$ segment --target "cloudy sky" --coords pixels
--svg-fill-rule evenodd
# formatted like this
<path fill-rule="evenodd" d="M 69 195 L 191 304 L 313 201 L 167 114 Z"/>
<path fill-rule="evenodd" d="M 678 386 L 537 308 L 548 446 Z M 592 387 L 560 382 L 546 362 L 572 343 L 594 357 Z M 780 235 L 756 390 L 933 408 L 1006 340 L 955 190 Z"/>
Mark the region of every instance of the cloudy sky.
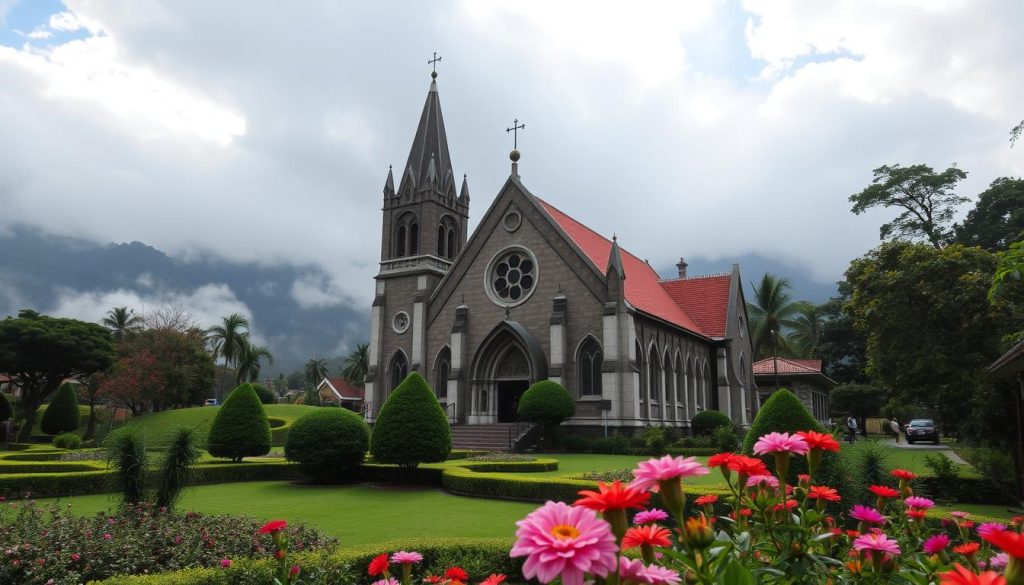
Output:
<path fill-rule="evenodd" d="M 1009 149 L 1008 130 L 1023 118 L 1024 3 L 1019 0 L 775 0 L 428 2 L 133 0 L 0 0 L 0 231 L 19 223 L 47 232 L 103 242 L 143 241 L 178 258 L 318 266 L 324 274 L 295 280 L 290 293 L 299 305 L 367 307 L 379 256 L 380 198 L 388 164 L 403 165 L 429 83 L 430 55 L 442 54 L 438 79 L 454 166 L 469 176 L 474 224 L 507 176 L 510 141 L 504 130 L 516 116 L 527 124 L 520 138 L 521 174 L 529 189 L 659 266 L 671 266 L 679 256 L 719 257 L 754 252 L 798 263 L 823 282 L 838 280 L 849 261 L 877 244 L 878 226 L 893 214 L 851 215 L 847 197 L 870 183 L 872 169 L 884 163 L 925 163 L 941 169 L 955 162 L 970 173 L 961 190 L 972 197 L 998 176 L 1024 175 L 1024 148 Z M 211 282 L 213 298 L 232 300 L 233 295 Z"/>

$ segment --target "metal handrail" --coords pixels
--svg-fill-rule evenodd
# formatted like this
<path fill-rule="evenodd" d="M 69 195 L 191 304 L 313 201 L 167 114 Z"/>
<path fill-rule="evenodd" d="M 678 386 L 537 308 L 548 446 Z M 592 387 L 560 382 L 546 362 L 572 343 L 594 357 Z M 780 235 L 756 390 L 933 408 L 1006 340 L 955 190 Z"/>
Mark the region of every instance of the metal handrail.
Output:
<path fill-rule="evenodd" d="M 446 415 L 450 423 L 456 422 L 456 415 L 455 411 L 456 403 L 454 402 L 447 402 L 445 408 Z"/>
<path fill-rule="evenodd" d="M 517 421 L 508 428 L 509 434 L 509 440 L 508 447 L 510 451 L 514 449 L 516 443 L 533 428 L 533 424 L 525 421 Z"/>

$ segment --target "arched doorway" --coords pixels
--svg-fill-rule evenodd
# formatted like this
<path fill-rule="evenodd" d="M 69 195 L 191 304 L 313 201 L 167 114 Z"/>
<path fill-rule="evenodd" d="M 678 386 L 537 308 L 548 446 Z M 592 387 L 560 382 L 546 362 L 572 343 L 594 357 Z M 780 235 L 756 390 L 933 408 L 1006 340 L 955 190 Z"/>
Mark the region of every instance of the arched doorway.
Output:
<path fill-rule="evenodd" d="M 472 364 L 469 407 L 466 419 L 469 424 L 483 424 L 497 422 L 516 422 L 519 399 L 532 383 L 547 378 L 547 362 L 542 348 L 535 338 L 519 323 L 505 320 L 493 330 L 480 345 Z"/>

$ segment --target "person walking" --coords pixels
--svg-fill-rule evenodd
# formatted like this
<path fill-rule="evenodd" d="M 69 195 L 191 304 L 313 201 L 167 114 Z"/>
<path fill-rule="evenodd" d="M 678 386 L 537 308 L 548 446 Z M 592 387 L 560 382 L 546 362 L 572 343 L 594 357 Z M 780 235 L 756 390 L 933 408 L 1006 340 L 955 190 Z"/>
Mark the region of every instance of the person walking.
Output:
<path fill-rule="evenodd" d="M 852 444 L 856 439 L 857 425 L 858 427 L 856 418 L 851 415 L 847 420 L 848 438 L 848 442 Z"/>
<path fill-rule="evenodd" d="M 893 432 L 895 436 L 895 441 L 898 445 L 900 441 L 900 426 L 898 422 L 894 416 L 890 421 L 890 428 L 892 432 Z"/>

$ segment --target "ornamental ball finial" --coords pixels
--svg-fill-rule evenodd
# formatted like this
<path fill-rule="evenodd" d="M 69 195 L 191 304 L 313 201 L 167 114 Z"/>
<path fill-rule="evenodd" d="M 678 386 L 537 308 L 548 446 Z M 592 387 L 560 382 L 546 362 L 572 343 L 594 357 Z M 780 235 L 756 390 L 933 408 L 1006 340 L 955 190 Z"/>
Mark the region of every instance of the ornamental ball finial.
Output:
<path fill-rule="evenodd" d="M 437 73 L 436 71 L 432 71 L 431 74 L 432 79 L 436 79 L 437 75 Z"/>
<path fill-rule="evenodd" d="M 517 162 L 520 158 L 521 157 L 520 152 L 518 149 L 514 149 L 510 152 L 509 156 L 512 162 Z"/>

